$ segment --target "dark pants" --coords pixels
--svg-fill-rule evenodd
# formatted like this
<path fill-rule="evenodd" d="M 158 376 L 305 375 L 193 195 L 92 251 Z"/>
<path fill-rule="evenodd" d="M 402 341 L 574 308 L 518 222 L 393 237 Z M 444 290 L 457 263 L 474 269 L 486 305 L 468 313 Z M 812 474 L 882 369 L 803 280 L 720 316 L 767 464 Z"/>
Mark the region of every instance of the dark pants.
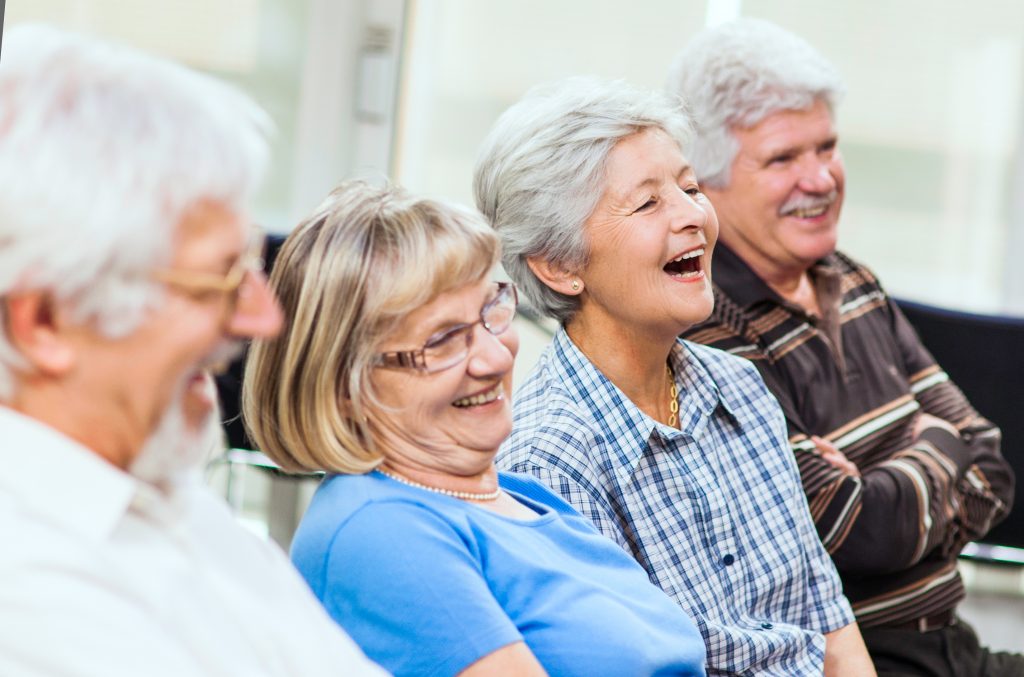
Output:
<path fill-rule="evenodd" d="M 944 628 L 922 633 L 914 630 L 877 628 L 861 628 L 862 635 L 880 677 L 1024 677 L 1024 654 L 992 652 L 981 646 L 974 630 L 962 620 Z"/>

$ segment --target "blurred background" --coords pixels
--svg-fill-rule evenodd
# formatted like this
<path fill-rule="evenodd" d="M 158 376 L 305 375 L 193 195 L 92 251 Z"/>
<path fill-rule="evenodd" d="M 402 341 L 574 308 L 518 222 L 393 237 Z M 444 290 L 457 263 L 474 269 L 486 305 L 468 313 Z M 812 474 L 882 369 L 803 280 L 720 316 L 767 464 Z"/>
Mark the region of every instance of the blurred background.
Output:
<path fill-rule="evenodd" d="M 1024 3 L 1010 0 L 979 0 L 967 6 L 953 0 L 861 0 L 855 4 L 806 0 L 124 0 L 7 0 L 5 27 L 28 21 L 42 21 L 125 43 L 175 59 L 240 86 L 268 110 L 277 124 L 271 175 L 254 208 L 255 219 L 271 231 L 285 233 L 341 180 L 355 176 L 390 177 L 413 191 L 472 204 L 471 176 L 477 148 L 497 116 L 534 84 L 574 74 L 596 74 L 661 88 L 672 56 L 701 27 L 743 15 L 769 19 L 803 36 L 840 68 L 849 89 L 838 110 L 838 127 L 849 180 L 839 243 L 846 252 L 870 264 L 895 296 L 960 311 L 1024 317 L 1024 152 Z M 965 575 L 973 588 L 965 612 L 992 645 L 1024 649 L 1024 581 L 1019 567 L 965 562 Z M 227 461 L 213 474 L 252 525 L 287 543 L 288 525 L 301 510 L 310 486 L 276 487 L 270 476 L 246 469 L 227 478 Z M 527 372 L 548 338 L 544 330 L 527 323 L 517 373 Z M 284 517 L 275 493 L 285 495 Z M 1021 521 L 1023 506 L 1010 519 Z"/>

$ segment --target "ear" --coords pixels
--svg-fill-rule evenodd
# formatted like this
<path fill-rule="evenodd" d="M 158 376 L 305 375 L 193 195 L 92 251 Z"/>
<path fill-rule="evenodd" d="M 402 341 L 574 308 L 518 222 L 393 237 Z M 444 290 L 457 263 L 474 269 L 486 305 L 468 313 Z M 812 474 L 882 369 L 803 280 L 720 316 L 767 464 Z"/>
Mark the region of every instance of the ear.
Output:
<path fill-rule="evenodd" d="M 550 288 L 562 294 L 569 296 L 577 296 L 583 291 L 583 282 L 576 273 L 565 268 L 561 264 L 549 261 L 540 257 L 528 257 L 527 263 L 534 275 Z"/>
<path fill-rule="evenodd" d="M 9 295 L 4 298 L 6 329 L 9 339 L 18 352 L 36 370 L 48 375 L 61 375 L 67 373 L 74 364 L 74 349 L 62 331 L 61 312 L 52 296 L 45 292 L 28 292 Z"/>

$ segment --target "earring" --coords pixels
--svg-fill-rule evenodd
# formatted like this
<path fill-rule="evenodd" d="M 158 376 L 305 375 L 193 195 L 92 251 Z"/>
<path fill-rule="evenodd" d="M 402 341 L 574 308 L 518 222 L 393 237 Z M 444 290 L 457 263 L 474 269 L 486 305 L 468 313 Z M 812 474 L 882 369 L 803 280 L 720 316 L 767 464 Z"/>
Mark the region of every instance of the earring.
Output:
<path fill-rule="evenodd" d="M 571 284 L 571 286 L 574 291 L 578 291 L 580 289 L 580 285 L 579 281 L 574 279 Z"/>

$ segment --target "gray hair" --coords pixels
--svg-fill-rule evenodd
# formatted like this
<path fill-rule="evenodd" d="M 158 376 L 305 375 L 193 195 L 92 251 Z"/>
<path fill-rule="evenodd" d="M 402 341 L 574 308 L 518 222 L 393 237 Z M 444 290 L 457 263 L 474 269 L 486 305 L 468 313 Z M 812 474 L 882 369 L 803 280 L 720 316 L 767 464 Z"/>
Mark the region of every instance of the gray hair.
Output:
<path fill-rule="evenodd" d="M 20 291 L 47 290 L 70 310 L 73 321 L 92 324 L 109 337 L 128 335 L 162 299 L 161 287 L 149 280 L 149 271 L 170 261 L 175 230 L 185 213 L 207 200 L 239 214 L 262 178 L 269 154 L 266 135 L 271 123 L 263 111 L 239 92 L 211 78 L 139 52 L 41 26 L 16 26 L 4 35 L 0 81 L 0 297 Z M 27 366 L 6 335 L 0 331 L 0 400 L 13 395 L 16 371 Z"/>
<path fill-rule="evenodd" d="M 825 101 L 831 115 L 846 89 L 836 68 L 805 40 L 767 21 L 755 19 L 742 19 L 706 29 L 697 35 L 676 57 L 670 71 L 667 90 L 685 99 L 693 116 L 696 134 L 688 156 L 700 181 L 713 188 L 724 188 L 728 184 L 731 166 L 739 147 L 731 128 L 753 126 L 775 112 L 810 108 L 817 100 Z"/>
<path fill-rule="evenodd" d="M 608 155 L 619 141 L 646 129 L 662 129 L 682 147 L 690 138 L 690 123 L 680 102 L 662 92 L 642 90 L 621 81 L 610 81 L 592 77 L 573 77 L 531 89 L 524 98 L 503 113 L 484 142 L 473 174 L 476 205 L 501 236 L 504 268 L 537 310 L 565 324 L 579 308 L 579 298 L 558 293 L 539 280 L 528 267 L 528 259 L 535 256 L 570 270 L 586 266 L 589 249 L 583 226 L 605 190 L 604 172 Z"/>

